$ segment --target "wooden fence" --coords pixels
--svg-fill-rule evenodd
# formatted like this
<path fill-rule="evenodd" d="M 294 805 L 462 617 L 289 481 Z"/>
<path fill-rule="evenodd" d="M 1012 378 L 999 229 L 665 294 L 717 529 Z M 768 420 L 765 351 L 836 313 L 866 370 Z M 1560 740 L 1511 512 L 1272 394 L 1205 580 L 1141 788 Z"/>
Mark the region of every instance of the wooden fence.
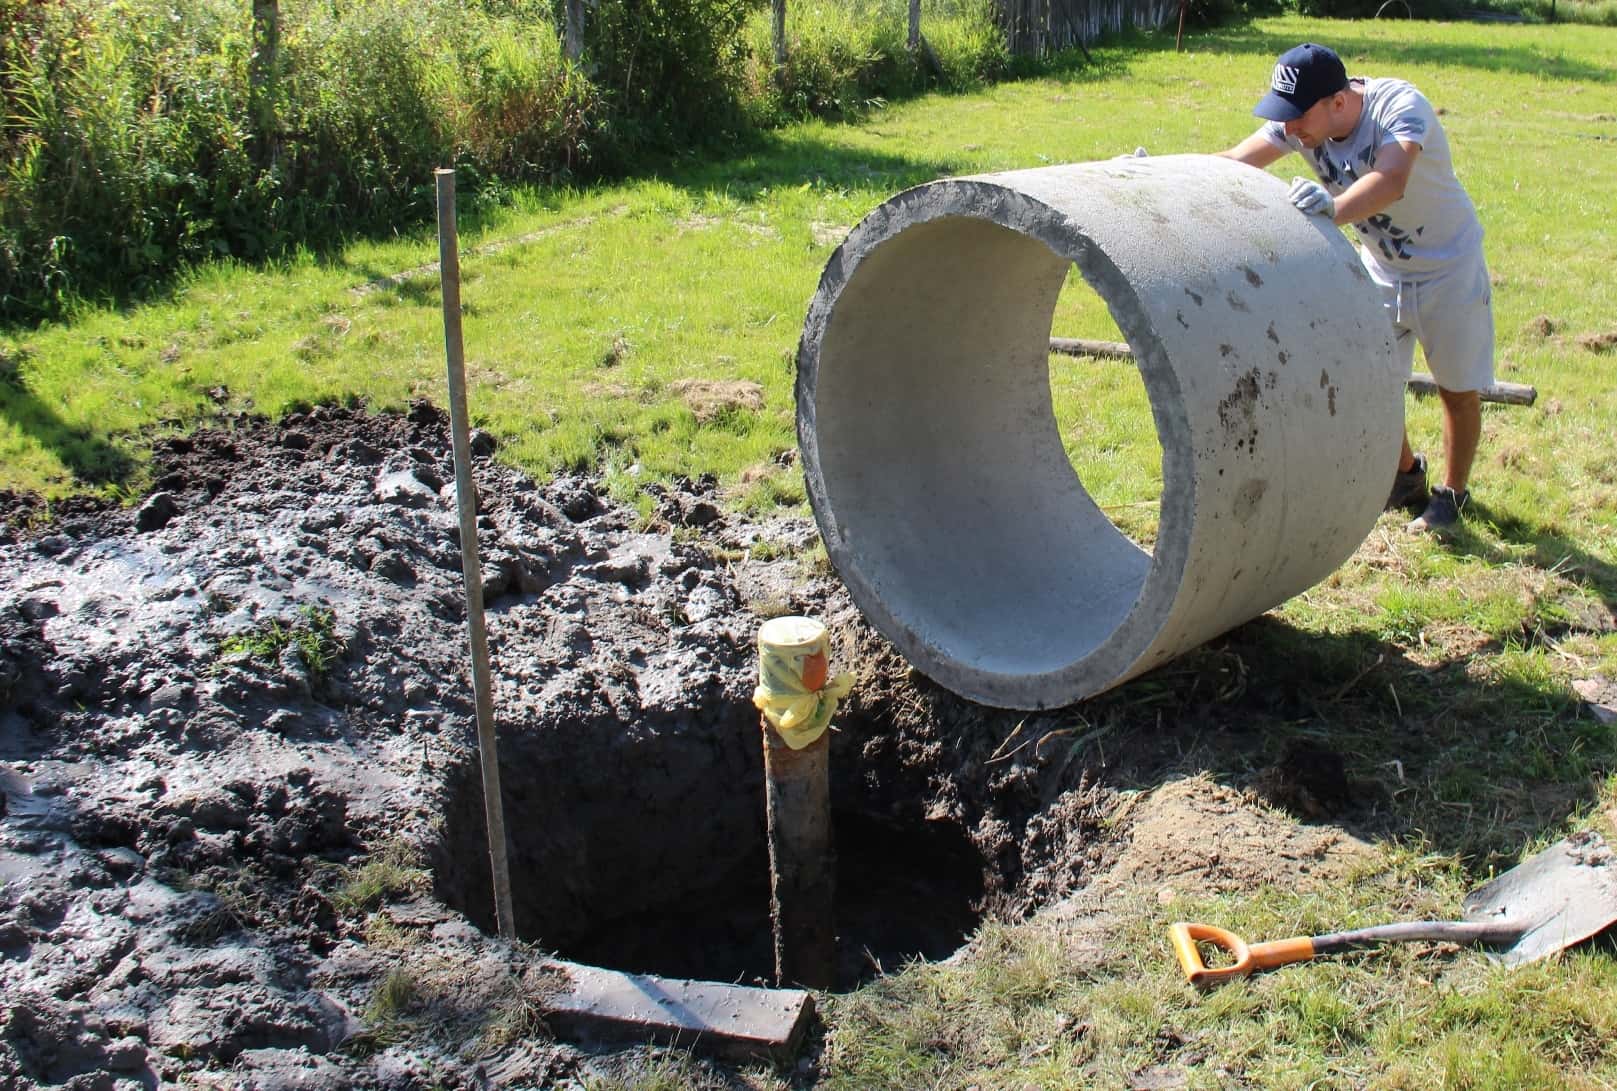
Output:
<path fill-rule="evenodd" d="M 1019 56 L 1036 56 L 1074 46 L 1083 47 L 1107 33 L 1116 33 L 1127 27 L 1157 29 L 1178 18 L 1183 0 L 998 0 L 1001 25 L 1005 27 L 1011 52 Z M 581 55 L 585 0 L 565 0 L 563 34 L 565 56 L 576 61 Z M 785 20 L 788 0 L 772 0 L 772 35 L 775 65 L 779 68 L 786 62 Z M 909 0 L 909 44 L 912 49 L 923 46 L 919 0 Z M 274 0 L 254 0 L 261 4 Z"/>
<path fill-rule="evenodd" d="M 1181 0 L 998 0 L 1002 23 L 1006 27 L 1011 51 L 1017 56 L 1037 56 L 1060 49 L 1087 45 L 1105 34 L 1118 32 L 1128 27 L 1156 29 L 1178 19 Z"/>

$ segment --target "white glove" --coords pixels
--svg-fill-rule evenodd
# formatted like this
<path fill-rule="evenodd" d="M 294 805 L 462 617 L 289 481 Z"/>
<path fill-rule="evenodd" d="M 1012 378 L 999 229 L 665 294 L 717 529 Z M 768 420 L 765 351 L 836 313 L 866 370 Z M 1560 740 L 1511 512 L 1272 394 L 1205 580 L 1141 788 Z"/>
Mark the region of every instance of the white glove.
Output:
<path fill-rule="evenodd" d="M 1306 214 L 1314 214 L 1321 215 L 1333 220 L 1336 212 L 1334 198 L 1318 181 L 1295 176 L 1288 194 L 1288 199 L 1300 210 Z"/>
<path fill-rule="evenodd" d="M 1113 157 L 1116 159 L 1128 159 L 1148 156 L 1147 150 L 1142 146 L 1137 148 L 1131 153 L 1127 153 Z"/>

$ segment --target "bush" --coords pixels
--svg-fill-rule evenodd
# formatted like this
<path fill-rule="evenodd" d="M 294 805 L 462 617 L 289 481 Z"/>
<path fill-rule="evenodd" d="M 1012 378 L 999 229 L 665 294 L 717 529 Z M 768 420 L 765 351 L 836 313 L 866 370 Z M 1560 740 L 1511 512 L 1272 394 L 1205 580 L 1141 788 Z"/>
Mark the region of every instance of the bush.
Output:
<path fill-rule="evenodd" d="M 90 279 L 139 288 L 177 263 L 229 250 L 226 224 L 272 199 L 251 164 L 245 120 L 244 56 L 230 4 L 194 3 L 180 20 L 155 3 L 49 4 L 2 0 L 11 19 L 0 48 L 5 115 L 0 147 L 0 315 L 51 312 Z"/>
<path fill-rule="evenodd" d="M 1010 64 L 1004 32 L 997 26 L 994 0 L 973 0 L 925 6 L 921 26 L 929 51 L 913 55 L 908 48 L 908 0 L 854 0 L 850 2 L 802 3 L 788 6 L 787 61 L 779 75 L 774 72 L 772 30 L 768 8 L 754 14 L 747 27 L 750 93 L 768 120 L 810 116 L 851 118 L 886 100 L 908 97 L 932 86 L 951 91 L 968 90 L 1005 74 Z"/>
<path fill-rule="evenodd" d="M 465 135 L 464 154 L 486 172 L 510 179 L 572 175 L 584 166 L 590 152 L 588 141 L 592 128 L 600 123 L 603 109 L 596 88 L 583 74 L 562 62 L 558 40 L 543 23 L 519 35 L 507 24 L 493 23 L 474 56 L 476 62 L 465 102 L 471 116 L 458 127 Z"/>
<path fill-rule="evenodd" d="M 1297 0 L 1296 9 L 1301 14 L 1344 19 L 1361 19 L 1377 17 L 1402 19 L 1441 20 L 1459 18 L 1468 10 L 1481 6 L 1481 2 L 1470 0 Z"/>
<path fill-rule="evenodd" d="M 668 153 L 730 140 L 746 127 L 747 117 L 741 101 L 746 57 L 740 33 L 749 12 L 747 0 L 600 0 L 587 11 L 584 47 L 593 80 L 606 99 L 611 121 L 603 153 L 614 167 L 628 167 L 646 152 Z"/>
<path fill-rule="evenodd" d="M 930 87 L 967 90 L 1005 74 L 1011 65 L 993 0 L 927 0 L 922 20 L 928 48 L 916 55 L 907 48 L 907 0 L 792 0 L 788 63 L 775 72 L 768 5 L 761 0 L 593 0 L 587 8 L 584 64 L 562 59 L 557 29 L 563 0 L 280 0 L 278 49 L 255 52 L 252 0 L 0 0 L 0 323 L 31 322 L 61 314 L 81 296 L 129 299 L 189 264 L 218 257 L 255 260 L 362 231 L 431 220 L 434 167 L 455 166 L 462 193 L 502 193 L 507 185 L 637 168 L 646 158 L 725 144 L 751 127 L 809 115 L 844 118 Z M 1268 0 L 1199 0 L 1204 3 L 1262 3 Z"/>
<path fill-rule="evenodd" d="M 304 243 L 426 216 L 433 208 L 431 171 L 449 164 L 464 172 L 463 190 L 500 180 L 542 180 L 570 174 L 584 166 L 602 105 L 590 82 L 563 61 L 550 21 L 495 14 L 448 0 L 357 0 L 337 10 L 329 0 L 282 0 L 280 50 L 258 93 L 253 90 L 251 6 L 238 0 L 0 0 L 0 107 L 0 321 L 27 321 L 58 314 L 76 295 L 132 296 L 186 264 L 222 255 L 258 259 Z"/>
<path fill-rule="evenodd" d="M 783 119 L 815 116 L 840 119 L 859 115 L 875 102 L 908 94 L 923 85 L 918 64 L 905 49 L 907 28 L 879 9 L 868 14 L 848 6 L 811 6 L 806 3 L 788 10 L 786 62 L 778 74 L 774 70 L 772 26 L 767 10 L 749 25 L 750 83 L 768 113 Z"/>
<path fill-rule="evenodd" d="M 1195 25 L 1216 26 L 1233 20 L 1265 15 L 1279 14 L 1288 8 L 1287 0 L 1190 0 L 1187 6 L 1187 22 Z M 1298 2 L 1310 2 L 1310 0 L 1298 0 Z"/>
<path fill-rule="evenodd" d="M 939 80 L 942 88 L 951 91 L 968 91 L 997 80 L 1010 72 L 1011 58 L 1005 33 L 997 23 L 997 8 L 993 0 L 965 0 L 946 13 L 942 13 L 923 23 L 926 37 L 932 47 L 941 69 Z"/>

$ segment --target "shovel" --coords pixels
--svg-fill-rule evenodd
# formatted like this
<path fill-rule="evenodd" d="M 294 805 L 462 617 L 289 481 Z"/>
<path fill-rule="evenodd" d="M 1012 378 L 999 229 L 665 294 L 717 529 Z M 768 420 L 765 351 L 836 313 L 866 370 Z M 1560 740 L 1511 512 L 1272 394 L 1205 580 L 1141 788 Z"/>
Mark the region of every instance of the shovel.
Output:
<path fill-rule="evenodd" d="M 1463 920 L 1395 923 L 1342 932 L 1251 944 L 1221 927 L 1181 922 L 1170 925 L 1171 940 L 1188 981 L 1195 986 L 1209 986 L 1265 970 L 1344 950 L 1401 941 L 1439 941 L 1486 948 L 1490 956 L 1508 967 L 1535 961 L 1590 938 L 1617 921 L 1617 857 L 1597 833 L 1587 830 L 1562 840 L 1471 892 L 1462 902 Z M 1198 943 L 1214 944 L 1234 958 L 1233 965 L 1210 968 L 1204 964 Z"/>

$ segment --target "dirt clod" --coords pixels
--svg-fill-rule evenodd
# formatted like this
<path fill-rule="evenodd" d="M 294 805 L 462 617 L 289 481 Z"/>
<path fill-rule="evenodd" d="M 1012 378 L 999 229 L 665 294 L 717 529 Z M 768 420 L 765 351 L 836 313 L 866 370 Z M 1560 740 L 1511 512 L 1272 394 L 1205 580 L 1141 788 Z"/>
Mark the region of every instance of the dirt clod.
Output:
<path fill-rule="evenodd" d="M 1607 331 L 1598 333 L 1593 333 L 1580 335 L 1577 339 L 1578 344 L 1589 351 L 1597 353 L 1603 353 L 1617 349 L 1617 331 Z"/>

